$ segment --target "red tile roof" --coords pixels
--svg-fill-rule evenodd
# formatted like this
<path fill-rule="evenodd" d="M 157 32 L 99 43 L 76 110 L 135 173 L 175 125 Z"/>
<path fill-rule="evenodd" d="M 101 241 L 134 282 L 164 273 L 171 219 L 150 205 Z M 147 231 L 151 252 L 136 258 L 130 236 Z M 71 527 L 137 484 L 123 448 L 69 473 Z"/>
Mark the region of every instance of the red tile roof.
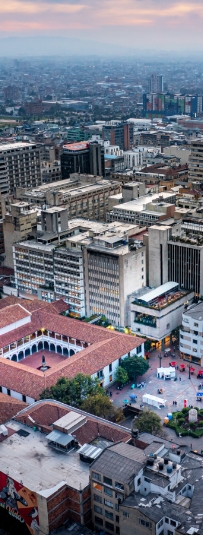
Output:
<path fill-rule="evenodd" d="M 76 430 L 74 432 L 78 441 L 81 445 L 92 442 L 95 439 L 99 437 L 114 442 L 122 441 L 126 442 L 130 440 L 131 437 L 130 432 L 127 432 L 118 425 L 111 424 L 111 422 L 102 422 L 100 418 L 88 414 L 87 417 L 86 423 Z M 53 423 L 66 414 L 76 409 L 65 405 L 63 406 L 55 402 L 46 402 L 42 401 L 35 405 L 28 407 L 27 410 L 17 416 L 16 419 L 21 422 L 30 426 L 37 425 L 41 426 L 48 433 L 52 428 Z M 27 417 L 30 416 L 34 421 L 34 423 Z"/>
<path fill-rule="evenodd" d="M 19 412 L 25 408 L 26 408 L 27 404 L 19 400 L 5 394 L 1 393 L 0 394 L 0 424 L 2 424 L 8 421 L 9 420 Z"/>
<path fill-rule="evenodd" d="M 0 336 L 0 348 L 18 340 L 22 337 L 32 333 L 42 328 L 86 342 L 90 345 L 78 353 L 47 370 L 45 374 L 28 366 L 26 366 L 8 360 L 4 358 L 0 358 L 0 385 L 28 396 L 34 399 L 38 399 L 40 394 L 45 387 L 49 387 L 56 383 L 57 379 L 62 376 L 66 376 L 72 378 L 79 372 L 90 375 L 92 375 L 141 345 L 144 341 L 142 338 L 123 334 L 76 320 L 58 315 L 53 309 L 52 305 L 46 303 L 41 307 L 32 313 L 32 320 L 27 324 Z M 9 305 L 1 312 L 5 312 L 7 308 L 13 308 L 14 305 Z M 35 305 L 38 307 L 38 300 Z"/>
<path fill-rule="evenodd" d="M 29 312 L 19 304 L 13 304 L 11 305 L 6 307 L 0 310 L 0 329 L 7 326 L 19 321 L 27 317 L 31 316 L 30 312 Z"/>

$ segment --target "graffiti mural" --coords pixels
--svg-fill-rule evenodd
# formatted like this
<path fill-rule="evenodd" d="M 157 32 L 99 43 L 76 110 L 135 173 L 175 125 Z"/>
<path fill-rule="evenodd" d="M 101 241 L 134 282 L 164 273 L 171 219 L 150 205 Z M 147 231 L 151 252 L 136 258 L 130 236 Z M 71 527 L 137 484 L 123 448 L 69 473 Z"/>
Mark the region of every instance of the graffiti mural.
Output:
<path fill-rule="evenodd" d="M 9 476 L 1 472 L 0 473 L 0 517 L 10 519 L 10 523 L 12 531 L 16 529 L 17 524 L 19 528 L 19 533 L 31 533 L 31 535 L 37 535 L 39 531 L 38 514 L 37 498 L 36 494 L 14 480 Z"/>

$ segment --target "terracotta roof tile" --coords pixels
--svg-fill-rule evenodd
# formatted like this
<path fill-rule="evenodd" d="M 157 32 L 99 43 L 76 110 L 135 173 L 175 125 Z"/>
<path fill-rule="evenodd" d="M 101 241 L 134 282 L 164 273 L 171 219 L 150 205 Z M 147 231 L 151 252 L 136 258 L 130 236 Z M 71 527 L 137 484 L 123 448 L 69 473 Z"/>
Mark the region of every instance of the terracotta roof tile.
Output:
<path fill-rule="evenodd" d="M 24 308 L 21 305 L 17 304 L 12 304 L 0 310 L 0 329 L 1 329 L 18 321 L 30 316 L 31 314 Z"/>
<path fill-rule="evenodd" d="M 27 404 L 19 400 L 5 394 L 1 393 L 0 394 L 0 424 L 2 424 L 6 422 L 27 406 Z"/>
<path fill-rule="evenodd" d="M 127 432 L 118 425 L 114 425 L 107 421 L 103 423 L 100 418 L 94 417 L 88 413 L 86 423 L 76 430 L 74 432 L 78 441 L 81 445 L 92 442 L 95 439 L 99 437 L 114 442 L 122 441 L 127 442 L 131 437 L 130 432 Z M 41 401 L 40 403 L 27 408 L 27 410 L 17 416 L 16 419 L 30 426 L 37 425 L 41 426 L 48 434 L 52 428 L 53 423 L 66 414 L 76 409 L 65 405 L 57 404 L 57 402 L 47 402 Z M 34 421 L 34 423 L 27 417 L 31 416 Z"/>

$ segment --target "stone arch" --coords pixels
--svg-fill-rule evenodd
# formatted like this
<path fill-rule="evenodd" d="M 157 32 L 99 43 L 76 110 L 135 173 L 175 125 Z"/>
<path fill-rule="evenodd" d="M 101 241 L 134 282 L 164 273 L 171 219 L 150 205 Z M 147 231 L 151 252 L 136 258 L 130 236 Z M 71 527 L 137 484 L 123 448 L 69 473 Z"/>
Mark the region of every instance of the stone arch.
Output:
<path fill-rule="evenodd" d="M 73 356 L 75 353 L 76 352 L 72 349 L 70 349 L 70 356 Z"/>
<path fill-rule="evenodd" d="M 26 348 L 25 351 L 25 357 L 29 356 L 30 354 L 30 348 Z"/>
<path fill-rule="evenodd" d="M 50 351 L 56 352 L 55 351 L 55 344 L 51 343 L 50 346 Z"/>
<path fill-rule="evenodd" d="M 18 355 L 18 361 L 22 360 L 24 358 L 24 354 L 23 351 L 20 351 Z"/>
<path fill-rule="evenodd" d="M 37 352 L 37 347 L 35 343 L 32 347 L 32 354 Z"/>
<path fill-rule="evenodd" d="M 18 355 L 14 354 L 11 359 L 13 361 L 17 362 L 17 356 Z"/>
<path fill-rule="evenodd" d="M 57 345 L 56 350 L 57 353 L 62 354 L 62 349 L 60 345 Z"/>
<path fill-rule="evenodd" d="M 63 355 L 68 356 L 69 355 L 68 350 L 68 348 L 64 347 L 63 350 Z"/>
<path fill-rule="evenodd" d="M 38 351 L 42 349 L 43 349 L 43 343 L 41 340 L 38 344 Z"/>
<path fill-rule="evenodd" d="M 49 343 L 46 341 L 44 341 L 44 349 L 50 350 L 49 349 Z"/>

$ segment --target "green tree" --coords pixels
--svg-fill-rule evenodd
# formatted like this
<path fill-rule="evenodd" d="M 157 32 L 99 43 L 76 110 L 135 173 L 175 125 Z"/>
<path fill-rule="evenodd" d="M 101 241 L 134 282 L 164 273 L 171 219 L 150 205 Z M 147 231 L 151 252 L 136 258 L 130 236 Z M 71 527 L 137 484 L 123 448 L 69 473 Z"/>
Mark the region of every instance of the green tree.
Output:
<path fill-rule="evenodd" d="M 127 382 L 129 377 L 127 372 L 123 367 L 119 366 L 118 366 L 116 370 L 115 377 L 115 381 L 118 382 L 119 385 L 124 384 Z"/>
<path fill-rule="evenodd" d="M 92 379 L 90 376 L 79 373 L 72 379 L 69 379 L 65 377 L 59 378 L 56 384 L 50 387 L 45 389 L 40 395 L 40 399 L 53 399 L 73 406 L 80 407 L 85 399 L 89 395 L 94 395 L 98 393 L 105 397 L 105 390 L 100 387 L 97 379 Z"/>
<path fill-rule="evenodd" d="M 126 358 L 122 360 L 121 365 L 123 368 L 128 374 L 129 378 L 135 380 L 137 376 L 141 376 L 146 373 L 146 372 L 149 368 L 149 365 L 147 361 L 141 357 L 136 357 L 138 356 L 134 355 L 130 357 L 126 357 Z"/>
<path fill-rule="evenodd" d="M 144 409 L 144 410 L 136 420 L 134 420 L 134 426 L 138 429 L 140 433 L 143 432 L 147 432 L 152 434 L 157 435 L 161 434 L 162 430 L 162 424 L 161 419 L 156 413 L 151 410 L 147 409 Z"/>
<path fill-rule="evenodd" d="M 105 419 L 113 421 L 120 421 L 123 417 L 123 413 L 122 409 L 115 409 L 111 401 L 108 396 L 102 394 L 102 390 L 100 387 L 100 391 L 96 394 L 88 396 L 83 402 L 80 408 L 85 411 Z"/>

